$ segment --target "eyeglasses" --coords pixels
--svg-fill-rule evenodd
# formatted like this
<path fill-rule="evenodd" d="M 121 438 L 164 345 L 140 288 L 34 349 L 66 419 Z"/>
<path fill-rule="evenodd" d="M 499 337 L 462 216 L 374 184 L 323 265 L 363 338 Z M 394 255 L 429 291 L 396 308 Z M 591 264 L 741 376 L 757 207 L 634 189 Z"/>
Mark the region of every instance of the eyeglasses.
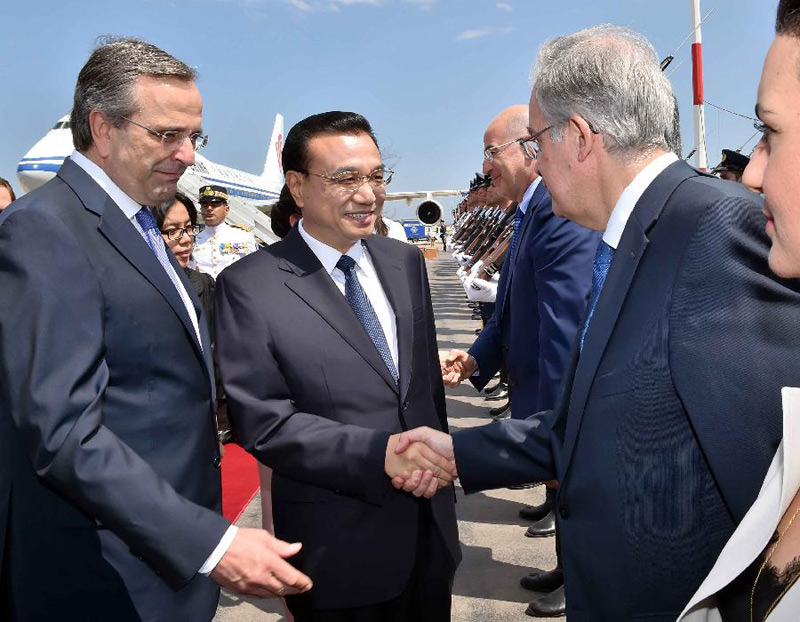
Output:
<path fill-rule="evenodd" d="M 521 144 L 526 138 L 518 138 L 511 141 L 496 146 L 492 146 L 485 148 L 483 153 L 484 159 L 491 163 L 494 159 L 497 153 L 504 149 L 508 146 L 517 143 Z"/>
<path fill-rule="evenodd" d="M 166 236 L 170 240 L 180 240 L 184 234 L 185 234 L 192 238 L 199 234 L 202 229 L 200 225 L 193 225 L 183 228 L 173 228 L 161 232 L 163 236 Z"/>
<path fill-rule="evenodd" d="M 184 141 L 188 138 L 194 150 L 198 151 L 208 144 L 208 136 L 200 133 L 186 134 L 178 130 L 172 130 L 158 131 L 141 124 L 126 117 L 121 117 L 126 121 L 143 129 L 160 139 L 162 147 L 166 150 L 173 152 L 177 151 L 182 146 Z"/>
<path fill-rule="evenodd" d="M 344 172 L 334 176 L 309 172 L 304 173 L 322 178 L 338 188 L 344 193 L 354 193 L 363 186 L 364 183 L 369 183 L 375 191 L 383 191 L 385 187 L 391 182 L 394 172 L 387 168 L 380 168 L 375 170 L 368 175 L 359 175 L 353 172 Z"/>
<path fill-rule="evenodd" d="M 555 127 L 551 125 L 534 134 L 528 138 L 522 140 L 520 144 L 526 156 L 530 159 L 537 159 L 541 150 L 539 143 L 540 137 L 547 131 Z"/>

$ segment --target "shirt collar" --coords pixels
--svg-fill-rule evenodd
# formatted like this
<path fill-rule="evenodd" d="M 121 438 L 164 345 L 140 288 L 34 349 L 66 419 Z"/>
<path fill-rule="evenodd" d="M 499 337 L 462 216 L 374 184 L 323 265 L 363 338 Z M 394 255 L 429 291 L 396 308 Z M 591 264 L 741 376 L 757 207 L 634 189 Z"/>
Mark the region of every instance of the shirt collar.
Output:
<path fill-rule="evenodd" d="M 658 157 L 639 172 L 621 194 L 611 214 L 602 239 L 612 248 L 616 250 L 620 242 L 624 229 L 635 206 L 645 191 L 651 184 L 669 165 L 679 159 L 672 151 Z"/>
<path fill-rule="evenodd" d="M 142 206 L 122 191 L 100 167 L 75 149 L 70 156 L 71 160 L 88 174 L 109 196 L 112 200 L 123 212 L 128 219 L 133 219 Z"/>
<path fill-rule="evenodd" d="M 524 194 L 522 199 L 519 203 L 518 207 L 524 215 L 527 212 L 528 206 L 538 186 L 541 181 L 541 177 L 537 175 L 537 178 L 533 181 Z"/>
<path fill-rule="evenodd" d="M 340 251 L 318 240 L 306 231 L 304 227 L 303 219 L 301 218 L 298 228 L 301 235 L 306 243 L 319 260 L 328 274 L 332 274 L 342 254 Z M 356 265 L 360 265 L 364 257 L 364 253 L 362 245 L 359 240 L 345 253 L 356 261 Z"/>

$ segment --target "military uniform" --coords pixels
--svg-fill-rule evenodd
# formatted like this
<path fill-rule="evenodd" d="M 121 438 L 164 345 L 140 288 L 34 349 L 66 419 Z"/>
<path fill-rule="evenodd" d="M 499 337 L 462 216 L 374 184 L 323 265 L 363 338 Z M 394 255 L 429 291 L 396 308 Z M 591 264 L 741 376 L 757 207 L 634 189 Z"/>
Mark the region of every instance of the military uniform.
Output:
<path fill-rule="evenodd" d="M 257 250 L 258 244 L 252 230 L 223 222 L 215 227 L 207 226 L 201 233 L 196 236 L 193 256 L 196 268 L 200 271 L 211 275 L 216 279 L 221 271 L 239 259 Z"/>

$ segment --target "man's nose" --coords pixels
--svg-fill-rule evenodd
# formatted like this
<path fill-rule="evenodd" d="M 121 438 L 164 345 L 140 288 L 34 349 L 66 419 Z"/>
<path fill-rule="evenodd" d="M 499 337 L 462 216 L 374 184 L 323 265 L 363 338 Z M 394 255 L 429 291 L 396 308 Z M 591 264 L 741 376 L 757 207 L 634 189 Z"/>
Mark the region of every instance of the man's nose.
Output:
<path fill-rule="evenodd" d="M 173 157 L 187 167 L 192 166 L 195 162 L 195 150 L 190 138 L 186 137 L 181 144 L 177 151 L 173 155 Z"/>

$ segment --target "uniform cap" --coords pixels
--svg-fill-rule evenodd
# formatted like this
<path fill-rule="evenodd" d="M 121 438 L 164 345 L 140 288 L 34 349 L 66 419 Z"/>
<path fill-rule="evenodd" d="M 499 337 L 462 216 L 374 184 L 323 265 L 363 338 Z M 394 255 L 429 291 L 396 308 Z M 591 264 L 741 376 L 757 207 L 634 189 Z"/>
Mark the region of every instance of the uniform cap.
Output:
<path fill-rule="evenodd" d="M 228 202 L 228 193 L 225 187 L 217 185 L 207 185 L 201 187 L 199 191 L 199 203 L 216 202 Z"/>

